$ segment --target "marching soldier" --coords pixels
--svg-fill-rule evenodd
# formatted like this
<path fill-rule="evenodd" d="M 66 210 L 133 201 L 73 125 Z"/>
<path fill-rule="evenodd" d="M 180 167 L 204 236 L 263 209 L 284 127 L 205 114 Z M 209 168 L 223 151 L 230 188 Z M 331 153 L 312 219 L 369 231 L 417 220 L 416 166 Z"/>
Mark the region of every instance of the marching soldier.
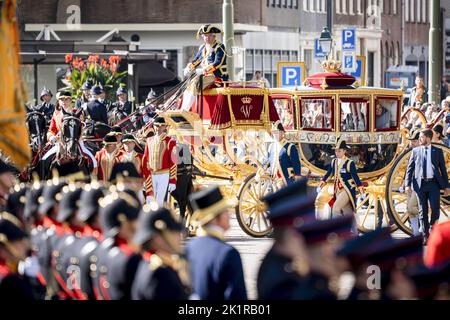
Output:
<path fill-rule="evenodd" d="M 272 176 L 281 178 L 285 185 L 290 184 L 301 177 L 301 166 L 299 154 L 297 147 L 292 142 L 288 142 L 285 138 L 285 131 L 281 123 L 277 122 L 273 127 L 272 133 L 275 139 L 275 141 L 269 146 L 269 163 L 271 170 Z"/>
<path fill-rule="evenodd" d="M 177 171 L 176 158 L 176 141 L 167 135 L 167 129 L 168 125 L 163 117 L 158 117 L 154 120 L 153 124 L 155 131 L 155 135 L 147 139 L 143 159 L 143 171 L 145 179 L 146 192 L 147 196 L 147 202 L 156 201 L 159 206 L 162 206 L 167 200 L 167 194 L 175 190 L 176 186 Z"/>
<path fill-rule="evenodd" d="M 90 92 L 92 88 L 92 82 L 88 81 L 86 81 L 82 86 L 82 96 L 76 100 L 76 106 L 78 109 L 82 109 L 84 107 L 82 106 L 86 104 L 90 101 L 91 97 Z"/>
<path fill-rule="evenodd" d="M 104 96 L 105 92 L 101 85 L 96 85 L 91 88 L 91 94 L 93 99 L 87 103 L 84 107 L 84 113 L 86 118 L 89 119 L 89 118 L 97 122 L 101 122 L 108 125 L 107 107 L 105 103 L 106 103 Z"/>
<path fill-rule="evenodd" d="M 117 146 L 118 142 L 115 135 L 108 134 L 104 138 L 104 143 L 103 141 L 104 146 L 101 150 L 97 152 L 95 158 L 98 164 L 98 173 L 94 169 L 94 174 L 98 174 L 98 179 L 102 181 L 108 181 L 109 179 L 114 165 L 119 162 L 119 157 L 121 153 Z"/>
<path fill-rule="evenodd" d="M 26 220 L 24 216 L 24 210 L 26 198 L 25 197 L 28 187 L 26 184 L 20 183 L 22 184 L 16 184 L 11 190 L 7 197 L 6 204 L 4 210 L 5 211 L 17 217 L 25 226 Z"/>
<path fill-rule="evenodd" d="M 182 225 L 174 217 L 173 213 L 164 207 L 159 208 L 155 210 L 151 210 L 149 206 L 145 206 L 140 214 L 139 221 L 139 226 L 133 242 L 140 246 L 143 253 L 143 259 L 140 264 L 132 288 L 132 300 L 186 300 L 188 297 L 189 276 L 186 265 L 186 261 L 181 257 L 182 248 L 181 243 L 181 235 Z"/>
<path fill-rule="evenodd" d="M 365 193 L 363 187 L 356 170 L 356 166 L 353 160 L 349 159 L 345 156 L 347 150 L 349 149 L 345 140 L 340 139 L 337 143 L 335 150 L 336 158 L 332 160 L 331 164 L 326 174 L 322 180 L 319 187 L 322 189 L 326 184 L 329 178 L 334 178 L 334 195 L 329 203 L 332 208 L 332 215 L 341 215 L 352 214 L 356 209 L 356 190 L 358 189 L 361 194 Z"/>
<path fill-rule="evenodd" d="M 197 192 L 191 195 L 190 200 L 192 206 L 194 210 L 193 215 L 193 219 L 199 226 L 197 233 L 198 237 L 189 241 L 187 245 L 186 252 L 190 265 L 193 297 L 203 300 L 246 300 L 247 296 L 243 273 L 241 258 L 238 251 L 230 245 L 224 242 L 224 234 L 230 227 L 230 217 L 228 211 L 232 204 L 223 197 L 218 187 L 214 186 Z"/>
<path fill-rule="evenodd" d="M 130 115 L 132 111 L 132 104 L 127 98 L 127 89 L 122 86 L 121 86 L 117 89 L 116 94 L 118 100 L 113 103 L 109 111 L 113 110 L 113 111 L 122 113 L 126 116 Z"/>
<path fill-rule="evenodd" d="M 123 151 L 119 157 L 119 162 L 132 162 L 135 166 L 135 167 L 139 174 L 143 173 L 142 172 L 143 158 L 143 152 L 137 152 L 136 149 L 140 148 L 140 146 L 132 134 L 125 134 L 122 140 L 123 146 Z"/>
<path fill-rule="evenodd" d="M 91 258 L 91 275 L 94 293 L 96 293 L 99 300 L 131 300 L 131 288 L 141 257 L 130 245 L 135 233 L 137 220 L 140 209 L 139 203 L 135 198 L 124 192 L 119 193 L 113 192 L 100 201 L 100 215 L 102 222 L 102 228 L 105 239 L 96 250 L 95 254 Z"/>
<path fill-rule="evenodd" d="M 1 301 L 9 300 L 22 301 L 29 301 L 34 299 L 32 288 L 29 282 L 23 276 L 19 274 L 18 267 L 20 261 L 25 259 L 27 256 L 28 247 L 27 236 L 20 226 L 20 222 L 13 216 L 3 212 L 0 216 L 0 297 Z"/>
<path fill-rule="evenodd" d="M 110 181 L 116 184 L 115 187 L 118 191 L 122 191 L 127 192 L 138 200 L 141 204 L 145 203 L 145 199 L 143 191 L 143 177 L 138 171 L 134 163 L 132 162 L 119 162 L 114 165 L 110 178 Z"/>
<path fill-rule="evenodd" d="M 263 300 L 293 299 L 296 295 L 298 291 L 302 289 L 307 275 L 309 272 L 309 264 L 307 256 L 307 251 L 304 239 L 297 231 L 294 227 L 315 220 L 314 195 L 308 188 L 306 183 L 306 179 L 302 179 L 270 195 L 264 199 L 269 205 L 269 218 L 274 229 L 273 236 L 275 241 L 272 247 L 261 262 L 257 280 L 258 299 Z"/>

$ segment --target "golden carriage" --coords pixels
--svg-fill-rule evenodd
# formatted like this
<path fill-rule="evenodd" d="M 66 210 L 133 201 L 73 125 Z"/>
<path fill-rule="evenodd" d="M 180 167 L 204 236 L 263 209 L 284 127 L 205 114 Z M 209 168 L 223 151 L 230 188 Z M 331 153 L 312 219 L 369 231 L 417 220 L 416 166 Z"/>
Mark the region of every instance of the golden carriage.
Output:
<path fill-rule="evenodd" d="M 410 154 L 401 121 L 408 113 L 401 115 L 403 91 L 381 88 L 359 87 L 352 76 L 328 69 L 325 73 L 313 75 L 301 86 L 288 89 L 268 89 L 256 83 L 226 83 L 225 87 L 204 91 L 191 111 L 174 110 L 164 113 L 171 125 L 171 133 L 180 141 L 192 145 L 194 164 L 199 170 L 194 183 L 201 185 L 212 183 L 222 185 L 223 192 L 229 197 L 237 200 L 236 217 L 242 229 L 251 236 L 262 237 L 271 232 L 271 226 L 267 216 L 267 209 L 260 199 L 266 194 L 279 188 L 284 184 L 267 170 L 268 148 L 271 141 L 270 131 L 272 122 L 281 120 L 285 128 L 287 139 L 297 144 L 300 154 L 303 175 L 308 176 L 310 185 L 317 186 L 334 156 L 334 147 L 338 138 L 344 138 L 350 146 L 349 157 L 355 161 L 359 175 L 365 185 L 366 194 L 358 196 L 356 219 L 360 231 L 364 232 L 385 225 L 391 225 L 393 231 L 399 228 L 407 233 L 411 233 L 408 217 L 407 200 L 403 184 L 406 167 Z M 331 185 L 327 185 L 318 196 L 317 207 L 324 209 L 332 195 Z M 442 198 L 441 210 L 444 215 L 450 214 L 450 198 Z M 450 148 L 437 144 L 443 150 L 450 172 Z"/>

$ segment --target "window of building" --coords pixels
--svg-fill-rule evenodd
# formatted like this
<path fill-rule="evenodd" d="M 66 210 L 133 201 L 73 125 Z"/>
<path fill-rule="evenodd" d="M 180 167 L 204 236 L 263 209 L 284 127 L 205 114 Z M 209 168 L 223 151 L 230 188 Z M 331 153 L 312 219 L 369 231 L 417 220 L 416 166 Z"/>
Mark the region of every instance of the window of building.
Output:
<path fill-rule="evenodd" d="M 288 0 L 288 6 L 289 8 L 293 8 L 293 0 Z"/>
<path fill-rule="evenodd" d="M 316 11 L 315 10 L 314 2 L 316 1 L 312 0 L 309 0 L 309 10 L 312 12 Z"/>
<path fill-rule="evenodd" d="M 415 1 L 417 0 L 412 0 L 410 4 L 410 20 L 411 22 L 415 22 L 415 16 L 416 12 L 415 7 Z"/>
<path fill-rule="evenodd" d="M 398 11 L 398 6 L 397 8 L 398 3 L 396 2 L 399 0 L 392 0 L 393 8 L 392 10 L 394 15 L 397 15 Z"/>
<path fill-rule="evenodd" d="M 420 23 L 422 18 L 422 14 L 421 10 L 422 8 L 421 4 L 422 0 L 417 0 L 417 4 L 416 2 L 417 8 L 417 17 L 416 21 Z"/>
<path fill-rule="evenodd" d="M 336 14 L 341 14 L 341 0 L 337 0 L 335 3 L 336 9 Z"/>
<path fill-rule="evenodd" d="M 425 23 L 427 22 L 427 0 L 422 0 L 422 22 Z"/>
<path fill-rule="evenodd" d="M 347 14 L 347 0 L 342 0 L 342 14 Z M 340 2 L 340 0 L 337 1 Z"/>
<path fill-rule="evenodd" d="M 303 0 L 303 9 L 304 11 L 308 11 L 309 0 Z"/>
<path fill-rule="evenodd" d="M 353 15 L 355 14 L 354 9 L 354 0 L 349 0 L 349 9 L 348 11 L 349 15 Z"/>
<path fill-rule="evenodd" d="M 358 15 L 362 15 L 363 14 L 362 5 L 362 0 L 357 0 L 356 4 L 357 6 L 357 13 Z"/>
<path fill-rule="evenodd" d="M 310 74 L 310 71 L 313 65 L 313 50 L 309 49 L 305 49 L 304 52 L 304 59 L 303 59 L 305 63 L 306 71 L 307 74 Z"/>
<path fill-rule="evenodd" d="M 276 0 L 276 5 L 277 7 L 281 7 L 281 0 Z"/>
<path fill-rule="evenodd" d="M 321 0 L 321 4 L 322 12 L 325 13 L 327 12 L 326 4 L 326 0 Z"/>
<path fill-rule="evenodd" d="M 405 21 L 408 22 L 409 22 L 410 18 L 409 20 L 410 6 L 409 7 L 410 0 L 406 0 L 405 3 Z"/>
<path fill-rule="evenodd" d="M 294 8 L 297 9 L 298 9 L 298 0 L 293 0 Z"/>
<path fill-rule="evenodd" d="M 287 0 L 282 0 L 282 7 L 287 8 Z"/>

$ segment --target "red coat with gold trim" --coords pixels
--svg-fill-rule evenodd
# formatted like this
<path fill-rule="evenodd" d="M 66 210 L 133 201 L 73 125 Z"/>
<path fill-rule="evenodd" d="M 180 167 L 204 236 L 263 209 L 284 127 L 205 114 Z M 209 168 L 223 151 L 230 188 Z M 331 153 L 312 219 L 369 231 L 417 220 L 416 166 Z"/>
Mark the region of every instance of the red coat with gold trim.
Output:
<path fill-rule="evenodd" d="M 112 155 L 108 157 L 106 150 L 104 148 L 102 149 L 96 153 L 95 158 L 97 160 L 98 164 L 98 179 L 104 181 L 108 181 L 109 178 L 111 174 L 113 166 L 117 163 L 119 162 L 119 157 L 120 157 L 122 153 L 120 150 L 116 150 Z"/>
<path fill-rule="evenodd" d="M 170 137 L 166 135 L 159 136 L 155 135 L 147 139 L 143 159 L 143 174 L 145 179 L 146 191 L 147 195 L 153 195 L 152 179 L 151 176 L 154 173 L 158 173 L 169 172 L 169 184 L 176 184 L 177 175 L 176 154 L 176 141 Z"/>
<path fill-rule="evenodd" d="M 60 131 L 62 126 L 62 122 L 63 114 L 61 110 L 55 110 L 55 111 L 51 119 L 49 128 L 47 134 L 47 139 L 49 140 L 51 136 L 56 136 Z"/>
<path fill-rule="evenodd" d="M 123 150 L 119 156 L 119 158 L 118 156 L 119 162 L 130 162 L 134 163 L 135 166 L 138 172 L 138 173 L 142 175 L 143 170 L 142 166 L 143 162 L 143 154 L 135 151 L 132 151 L 130 155 L 127 152 Z"/>

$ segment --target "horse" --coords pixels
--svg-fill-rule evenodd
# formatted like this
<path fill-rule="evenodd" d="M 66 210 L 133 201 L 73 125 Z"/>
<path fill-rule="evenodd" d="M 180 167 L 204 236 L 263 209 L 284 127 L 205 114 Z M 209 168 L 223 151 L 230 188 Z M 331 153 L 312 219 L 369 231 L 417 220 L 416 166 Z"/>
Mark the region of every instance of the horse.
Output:
<path fill-rule="evenodd" d="M 38 151 L 42 149 L 46 142 L 46 120 L 45 115 L 42 111 L 32 109 L 28 109 L 26 116 L 26 125 L 28 129 L 30 141 L 30 146 L 34 157 Z"/>
<path fill-rule="evenodd" d="M 45 161 L 44 170 L 45 179 L 50 179 L 54 169 L 58 171 L 59 176 L 63 176 L 82 171 L 85 175 L 89 175 L 92 170 L 92 165 L 89 158 L 84 155 L 81 149 L 79 142 L 82 132 L 83 124 L 80 118 L 82 111 L 80 110 L 73 113 L 69 113 L 62 109 L 63 115 L 61 131 L 61 140 L 44 156 L 43 160 Z"/>
<path fill-rule="evenodd" d="M 82 134 L 84 145 L 95 155 L 97 151 L 101 150 L 103 138 L 111 131 L 111 127 L 106 124 L 101 122 L 97 122 L 89 118 L 84 122 L 84 126 Z"/>
<path fill-rule="evenodd" d="M 117 107 L 112 107 L 108 112 L 108 123 L 110 126 L 114 126 L 116 125 L 123 120 L 128 117 L 128 115 L 125 111 L 120 108 L 116 106 Z"/>

